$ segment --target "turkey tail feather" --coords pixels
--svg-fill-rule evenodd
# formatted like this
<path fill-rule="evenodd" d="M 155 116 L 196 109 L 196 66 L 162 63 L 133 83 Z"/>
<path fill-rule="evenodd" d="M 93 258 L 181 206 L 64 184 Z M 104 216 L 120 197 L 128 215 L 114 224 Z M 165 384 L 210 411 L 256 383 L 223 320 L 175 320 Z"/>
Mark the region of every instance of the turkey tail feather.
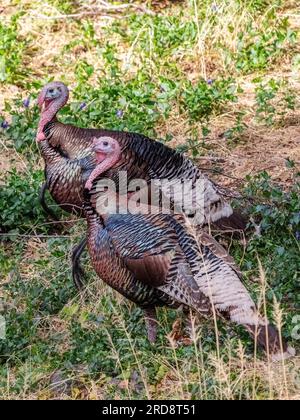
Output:
<path fill-rule="evenodd" d="M 270 325 L 267 320 L 261 317 L 250 294 L 239 278 L 239 272 L 232 263 L 226 256 L 226 251 L 221 246 L 214 243 L 213 239 L 209 242 L 209 235 L 205 234 L 198 234 L 198 238 L 194 233 L 193 228 L 186 224 L 185 228 L 179 225 L 179 218 L 177 218 L 177 225 L 174 225 L 178 235 L 179 242 L 189 262 L 192 275 L 193 275 L 200 291 L 209 299 L 211 304 L 219 315 L 224 316 L 232 322 L 244 326 L 251 334 L 257 338 L 258 344 L 271 354 L 273 359 L 286 358 L 292 356 L 293 352 L 281 339 L 279 333 L 276 328 Z M 199 312 L 201 305 L 199 301 L 199 304 L 193 305 L 194 309 Z"/>
<path fill-rule="evenodd" d="M 273 361 L 281 360 L 286 359 L 295 355 L 295 350 L 287 345 L 281 338 L 279 333 L 277 329 L 273 325 L 269 324 L 268 325 L 262 326 L 247 325 L 245 326 L 253 338 L 258 344 L 258 345 L 264 349 L 266 353 L 270 354 Z"/>
<path fill-rule="evenodd" d="M 229 215 L 231 216 L 225 218 L 225 217 L 215 221 L 214 224 L 216 227 L 222 230 L 243 231 L 245 231 L 247 227 L 247 221 L 245 217 L 240 213 L 238 211 L 234 210 L 232 215 Z"/>

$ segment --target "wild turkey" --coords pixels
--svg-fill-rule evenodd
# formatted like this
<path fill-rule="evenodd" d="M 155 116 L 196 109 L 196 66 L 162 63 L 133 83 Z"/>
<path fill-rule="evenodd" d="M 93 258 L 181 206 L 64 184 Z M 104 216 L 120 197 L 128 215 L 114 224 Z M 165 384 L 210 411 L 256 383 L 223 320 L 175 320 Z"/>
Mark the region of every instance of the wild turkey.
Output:
<path fill-rule="evenodd" d="M 156 335 L 155 308 L 159 306 L 177 307 L 183 305 L 189 307 L 201 315 L 212 317 L 216 314 L 245 327 L 257 341 L 275 360 L 282 356 L 287 357 L 294 355 L 294 351 L 282 342 L 276 329 L 267 320 L 260 316 L 250 295 L 241 282 L 238 273 L 230 263 L 231 259 L 217 242 L 214 250 L 215 241 L 206 234 L 206 242 L 196 235 L 194 229 L 183 215 L 152 214 L 145 205 L 139 214 L 121 214 L 120 210 L 127 206 L 127 201 L 118 196 L 118 212 L 112 214 L 103 210 L 102 204 L 113 198 L 115 193 L 98 191 L 99 177 L 107 171 L 111 164 L 116 164 L 123 154 L 116 139 L 104 137 L 95 141 L 95 150 L 98 164 L 88 179 L 84 193 L 85 197 L 85 209 L 88 227 L 88 247 L 94 269 L 102 280 L 123 295 L 144 309 L 148 327 L 148 336 L 150 341 L 154 341 Z M 225 258 L 229 257 L 229 264 Z"/>
<path fill-rule="evenodd" d="M 55 201 L 64 209 L 68 211 L 81 211 L 83 198 L 83 186 L 95 164 L 91 151 L 92 137 L 108 136 L 117 140 L 121 147 L 122 153 L 122 164 L 117 168 L 110 171 L 106 176 L 116 179 L 121 169 L 127 171 L 128 181 L 138 178 L 146 179 L 149 184 L 152 179 L 165 179 L 176 182 L 191 180 L 193 192 L 199 183 L 202 184 L 201 192 L 196 203 L 197 223 L 201 225 L 206 223 L 215 222 L 221 223 L 225 220 L 234 228 L 242 230 L 245 226 L 244 220 L 238 214 L 234 213 L 230 205 L 225 199 L 223 191 L 220 193 L 217 186 L 208 179 L 189 159 L 170 148 L 160 143 L 139 134 L 96 129 L 85 129 L 60 123 L 56 118 L 57 111 L 67 103 L 69 95 L 68 89 L 62 82 L 51 82 L 43 88 L 38 98 L 38 103 L 42 111 L 38 127 L 37 138 L 45 164 L 46 185 Z M 77 272 L 79 268 L 79 257 L 84 245 L 84 240 L 73 254 L 73 275 L 78 277 L 75 281 L 79 286 L 81 282 Z M 41 195 L 42 207 L 47 208 L 44 198 L 45 187 Z M 184 209 L 180 201 L 181 211 L 190 212 L 190 209 Z M 172 199 L 177 204 L 176 197 Z"/>

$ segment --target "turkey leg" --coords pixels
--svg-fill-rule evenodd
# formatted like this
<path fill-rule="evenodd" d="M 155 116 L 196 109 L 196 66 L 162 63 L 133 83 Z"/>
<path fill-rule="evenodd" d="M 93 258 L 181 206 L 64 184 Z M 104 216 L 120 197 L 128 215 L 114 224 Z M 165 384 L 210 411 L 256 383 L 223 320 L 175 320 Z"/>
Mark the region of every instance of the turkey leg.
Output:
<path fill-rule="evenodd" d="M 45 198 L 45 194 L 48 188 L 47 183 L 46 181 L 45 183 L 43 183 L 40 189 L 39 196 L 39 201 L 42 207 L 46 214 L 48 214 L 53 221 L 59 222 L 59 220 L 57 216 L 54 212 L 46 203 Z"/>
<path fill-rule="evenodd" d="M 148 338 L 151 344 L 154 344 L 156 340 L 157 332 L 157 325 L 156 312 L 155 308 L 146 308 L 148 309 L 144 309 L 144 313 L 147 330 Z"/>
<path fill-rule="evenodd" d="M 80 264 L 80 258 L 83 251 L 86 246 L 87 242 L 87 238 L 85 236 L 78 245 L 73 248 L 71 257 L 72 267 L 72 276 L 75 286 L 76 287 L 78 291 L 80 291 L 84 288 L 84 284 L 83 280 L 85 276 L 85 273 L 83 269 Z"/>

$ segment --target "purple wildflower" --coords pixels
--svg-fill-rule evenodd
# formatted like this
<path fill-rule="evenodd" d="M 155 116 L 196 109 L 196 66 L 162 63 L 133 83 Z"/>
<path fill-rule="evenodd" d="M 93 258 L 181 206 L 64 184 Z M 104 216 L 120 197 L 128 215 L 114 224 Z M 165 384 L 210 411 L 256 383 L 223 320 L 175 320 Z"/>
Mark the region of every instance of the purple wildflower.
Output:
<path fill-rule="evenodd" d="M 207 82 L 208 85 L 212 85 L 214 81 L 213 79 L 208 79 Z"/>
<path fill-rule="evenodd" d="M 28 108 L 30 104 L 30 97 L 29 97 L 23 100 L 23 106 L 26 108 Z"/>
<path fill-rule="evenodd" d="M 295 237 L 297 241 L 300 241 L 300 231 L 296 231 L 295 233 Z"/>
<path fill-rule="evenodd" d="M 6 129 L 9 127 L 9 123 L 7 121 L 3 120 L 1 123 L 1 128 Z"/>
<path fill-rule="evenodd" d="M 79 107 L 80 112 L 81 111 L 87 106 L 86 102 L 82 102 Z"/>
<path fill-rule="evenodd" d="M 119 109 L 118 111 L 117 109 L 116 115 L 118 118 L 122 118 L 124 114 L 123 110 Z"/>
<path fill-rule="evenodd" d="M 217 12 L 218 10 L 218 6 L 216 4 L 212 4 L 211 6 L 211 10 L 214 12 Z"/>

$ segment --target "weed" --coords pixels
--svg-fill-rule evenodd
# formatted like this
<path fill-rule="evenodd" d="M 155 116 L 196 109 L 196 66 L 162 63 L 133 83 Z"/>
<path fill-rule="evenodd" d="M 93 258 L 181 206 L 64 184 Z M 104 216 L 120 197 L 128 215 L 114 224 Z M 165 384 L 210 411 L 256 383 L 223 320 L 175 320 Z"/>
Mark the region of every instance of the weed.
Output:
<path fill-rule="evenodd" d="M 239 141 L 240 137 L 245 130 L 247 126 L 243 120 L 245 115 L 245 112 L 241 111 L 239 112 L 238 112 L 236 116 L 236 120 L 235 124 L 224 132 L 224 137 L 228 140 L 232 141 L 236 143 Z"/>
<path fill-rule="evenodd" d="M 76 12 L 76 10 L 78 6 L 78 1 L 68 0 L 52 0 L 48 1 L 48 4 L 55 8 L 60 12 L 66 14 L 70 14 Z"/>
<path fill-rule="evenodd" d="M 275 294 L 277 300 L 288 306 L 289 317 L 292 317 L 293 310 L 299 310 L 300 306 L 300 288 L 299 281 L 300 275 L 299 244 L 298 232 L 300 231 L 300 185 L 296 179 L 294 184 L 289 191 L 285 191 L 279 186 L 273 183 L 268 174 L 265 172 L 250 180 L 246 191 L 248 195 L 254 199 L 259 204 L 254 204 L 250 209 L 251 216 L 260 223 L 260 234 L 253 237 L 248 246 L 245 262 L 246 266 L 252 270 L 256 255 L 258 255 L 266 271 L 266 274 L 271 288 L 267 295 L 268 299 L 272 301 Z M 292 300 L 288 299 L 293 296 Z"/>
<path fill-rule="evenodd" d="M 38 107 L 32 103 L 34 101 L 29 98 L 16 98 L 13 103 L 6 100 L 5 111 L 10 114 L 10 119 L 9 126 L 4 131 L 5 136 L 10 140 L 11 144 L 17 152 L 24 152 L 34 155 L 37 151 L 37 147 L 34 140 L 35 139 L 37 126 L 39 115 Z"/>
<path fill-rule="evenodd" d="M 292 89 L 287 86 L 287 82 L 283 80 L 277 80 L 271 79 L 266 83 L 261 83 L 257 86 L 255 90 L 256 96 L 256 102 L 257 106 L 256 110 L 256 114 L 258 121 L 266 123 L 267 125 L 271 125 L 275 122 L 275 118 L 278 116 L 282 119 L 288 112 L 295 109 L 296 101 L 296 96 Z"/>
<path fill-rule="evenodd" d="M 226 79 L 214 80 L 208 79 L 210 80 L 201 80 L 194 85 L 190 82 L 186 82 L 182 96 L 182 107 L 188 114 L 191 122 L 208 122 L 211 115 L 220 113 L 228 103 L 237 102 L 237 88 L 232 79 Z"/>
<path fill-rule="evenodd" d="M 275 20 L 275 24 L 270 25 L 271 21 L 274 18 L 272 10 L 272 15 L 267 14 L 263 23 L 264 28 L 263 32 L 254 27 L 252 21 L 249 25 L 246 31 L 241 32 L 238 36 L 237 51 L 234 58 L 237 69 L 245 73 L 249 73 L 257 70 L 261 70 L 274 63 L 277 59 L 285 54 L 286 48 L 290 47 L 295 43 L 297 36 L 297 32 L 290 29 L 287 18 Z"/>
<path fill-rule="evenodd" d="M 45 221 L 45 216 L 40 206 L 38 198 L 38 192 L 43 180 L 43 171 L 39 170 L 33 170 L 26 174 L 19 174 L 16 169 L 12 169 L 6 176 L 5 179 L 1 179 L 2 184 L 5 183 L 1 188 L 0 193 L 0 217 L 1 233 L 6 232 L 10 233 L 13 239 L 13 234 L 31 231 L 37 229 L 41 231 L 46 231 L 47 227 L 42 225 Z"/>
<path fill-rule="evenodd" d="M 180 16 L 169 16 L 159 15 L 152 17 L 145 15 L 131 15 L 127 21 L 119 22 L 113 25 L 111 29 L 122 37 L 128 44 L 132 45 L 138 41 L 138 47 L 146 57 L 151 59 L 156 58 L 162 58 L 167 56 L 171 56 L 180 50 L 193 47 L 197 38 L 197 30 L 195 22 L 191 21 L 183 21 Z"/>
<path fill-rule="evenodd" d="M 18 25 L 19 15 L 14 15 L 11 19 L 9 24 L 0 23 L 0 82 L 19 84 L 20 81 L 24 82 L 25 74 L 29 74 L 28 73 L 28 68 L 26 69 L 26 73 L 22 67 L 22 59 L 26 47 L 26 43 L 18 34 Z"/>

